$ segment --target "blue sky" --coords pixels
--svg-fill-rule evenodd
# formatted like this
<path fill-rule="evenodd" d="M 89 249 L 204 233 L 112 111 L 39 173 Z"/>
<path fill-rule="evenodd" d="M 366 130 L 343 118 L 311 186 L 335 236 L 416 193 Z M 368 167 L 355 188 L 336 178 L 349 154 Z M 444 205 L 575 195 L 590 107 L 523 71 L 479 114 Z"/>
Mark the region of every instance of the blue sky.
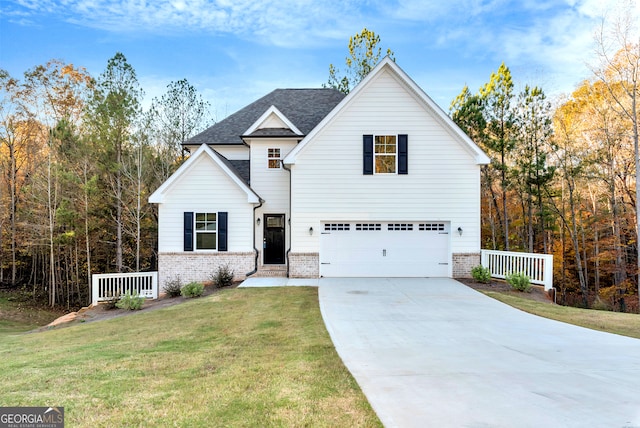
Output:
<path fill-rule="evenodd" d="M 577 84 L 590 76 L 588 63 L 595 62 L 593 36 L 605 12 L 613 13 L 622 0 L 279 0 L 64 0 L 1 0 L 0 5 L 0 66 L 16 77 L 31 68 L 53 58 L 84 67 L 96 78 L 105 68 L 107 61 L 118 51 L 123 52 L 136 71 L 141 86 L 146 92 L 146 102 L 164 93 L 169 82 L 185 78 L 211 103 L 216 118 L 220 119 L 276 88 L 318 87 L 327 81 L 329 63 L 343 69 L 349 37 L 366 27 L 381 36 L 383 50 L 389 47 L 395 52 L 396 61 L 446 112 L 451 101 L 466 83 L 474 93 L 503 62 L 510 68 L 517 86 L 540 85 L 551 97 L 572 91 Z"/>

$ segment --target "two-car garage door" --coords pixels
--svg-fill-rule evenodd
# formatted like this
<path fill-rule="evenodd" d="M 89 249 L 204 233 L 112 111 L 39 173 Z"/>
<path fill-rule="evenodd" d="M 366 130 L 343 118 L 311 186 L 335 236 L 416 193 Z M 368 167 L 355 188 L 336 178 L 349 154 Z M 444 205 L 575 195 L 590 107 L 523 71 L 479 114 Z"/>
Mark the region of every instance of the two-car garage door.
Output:
<path fill-rule="evenodd" d="M 449 277 L 450 249 L 450 222 L 404 222 L 400 223 L 388 222 L 345 222 L 341 223 L 323 223 L 320 241 L 320 275 L 326 277 Z"/>

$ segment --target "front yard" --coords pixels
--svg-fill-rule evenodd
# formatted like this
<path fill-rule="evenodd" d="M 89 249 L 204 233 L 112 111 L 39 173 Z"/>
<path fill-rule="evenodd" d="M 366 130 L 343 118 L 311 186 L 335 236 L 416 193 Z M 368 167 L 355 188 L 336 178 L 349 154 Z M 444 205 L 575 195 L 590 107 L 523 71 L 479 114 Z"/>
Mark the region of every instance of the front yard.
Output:
<path fill-rule="evenodd" d="M 317 288 L 227 289 L 209 296 L 166 308 L 100 322 L 81 324 L 66 328 L 25 335 L 3 335 L 0 353 L 1 391 L 0 406 L 62 406 L 69 426 L 370 426 L 381 425 L 355 381 L 340 360 L 325 329 L 318 306 Z"/>

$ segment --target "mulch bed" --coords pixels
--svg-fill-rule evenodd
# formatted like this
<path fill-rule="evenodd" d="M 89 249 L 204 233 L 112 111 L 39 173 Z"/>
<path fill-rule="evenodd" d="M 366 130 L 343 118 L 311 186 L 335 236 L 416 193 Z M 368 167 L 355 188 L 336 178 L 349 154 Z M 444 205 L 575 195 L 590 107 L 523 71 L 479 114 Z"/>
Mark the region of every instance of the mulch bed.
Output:
<path fill-rule="evenodd" d="M 464 278 L 462 279 L 456 279 L 460 282 L 478 291 L 492 291 L 529 299 L 547 303 L 553 303 L 553 296 L 546 292 L 545 291 L 543 286 L 533 285 L 531 287 L 531 292 L 528 293 L 515 290 L 505 281 L 492 279 L 490 283 L 480 283 L 473 279 L 469 278 Z"/>

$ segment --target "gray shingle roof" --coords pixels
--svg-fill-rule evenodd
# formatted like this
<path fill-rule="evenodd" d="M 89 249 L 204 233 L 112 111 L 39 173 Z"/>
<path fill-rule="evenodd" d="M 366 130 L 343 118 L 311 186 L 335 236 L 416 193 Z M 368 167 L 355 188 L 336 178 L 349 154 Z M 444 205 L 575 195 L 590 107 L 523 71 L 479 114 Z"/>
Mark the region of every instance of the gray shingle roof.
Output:
<path fill-rule="evenodd" d="M 239 176 L 245 183 L 250 184 L 250 160 L 229 160 L 228 162 L 232 165 L 237 172 Z"/>
<path fill-rule="evenodd" d="M 284 115 L 306 136 L 346 95 L 334 89 L 323 88 L 321 89 L 277 89 L 268 94 L 186 141 L 184 145 L 217 144 L 230 145 L 243 144 L 241 136 L 252 125 L 273 105 Z"/>

